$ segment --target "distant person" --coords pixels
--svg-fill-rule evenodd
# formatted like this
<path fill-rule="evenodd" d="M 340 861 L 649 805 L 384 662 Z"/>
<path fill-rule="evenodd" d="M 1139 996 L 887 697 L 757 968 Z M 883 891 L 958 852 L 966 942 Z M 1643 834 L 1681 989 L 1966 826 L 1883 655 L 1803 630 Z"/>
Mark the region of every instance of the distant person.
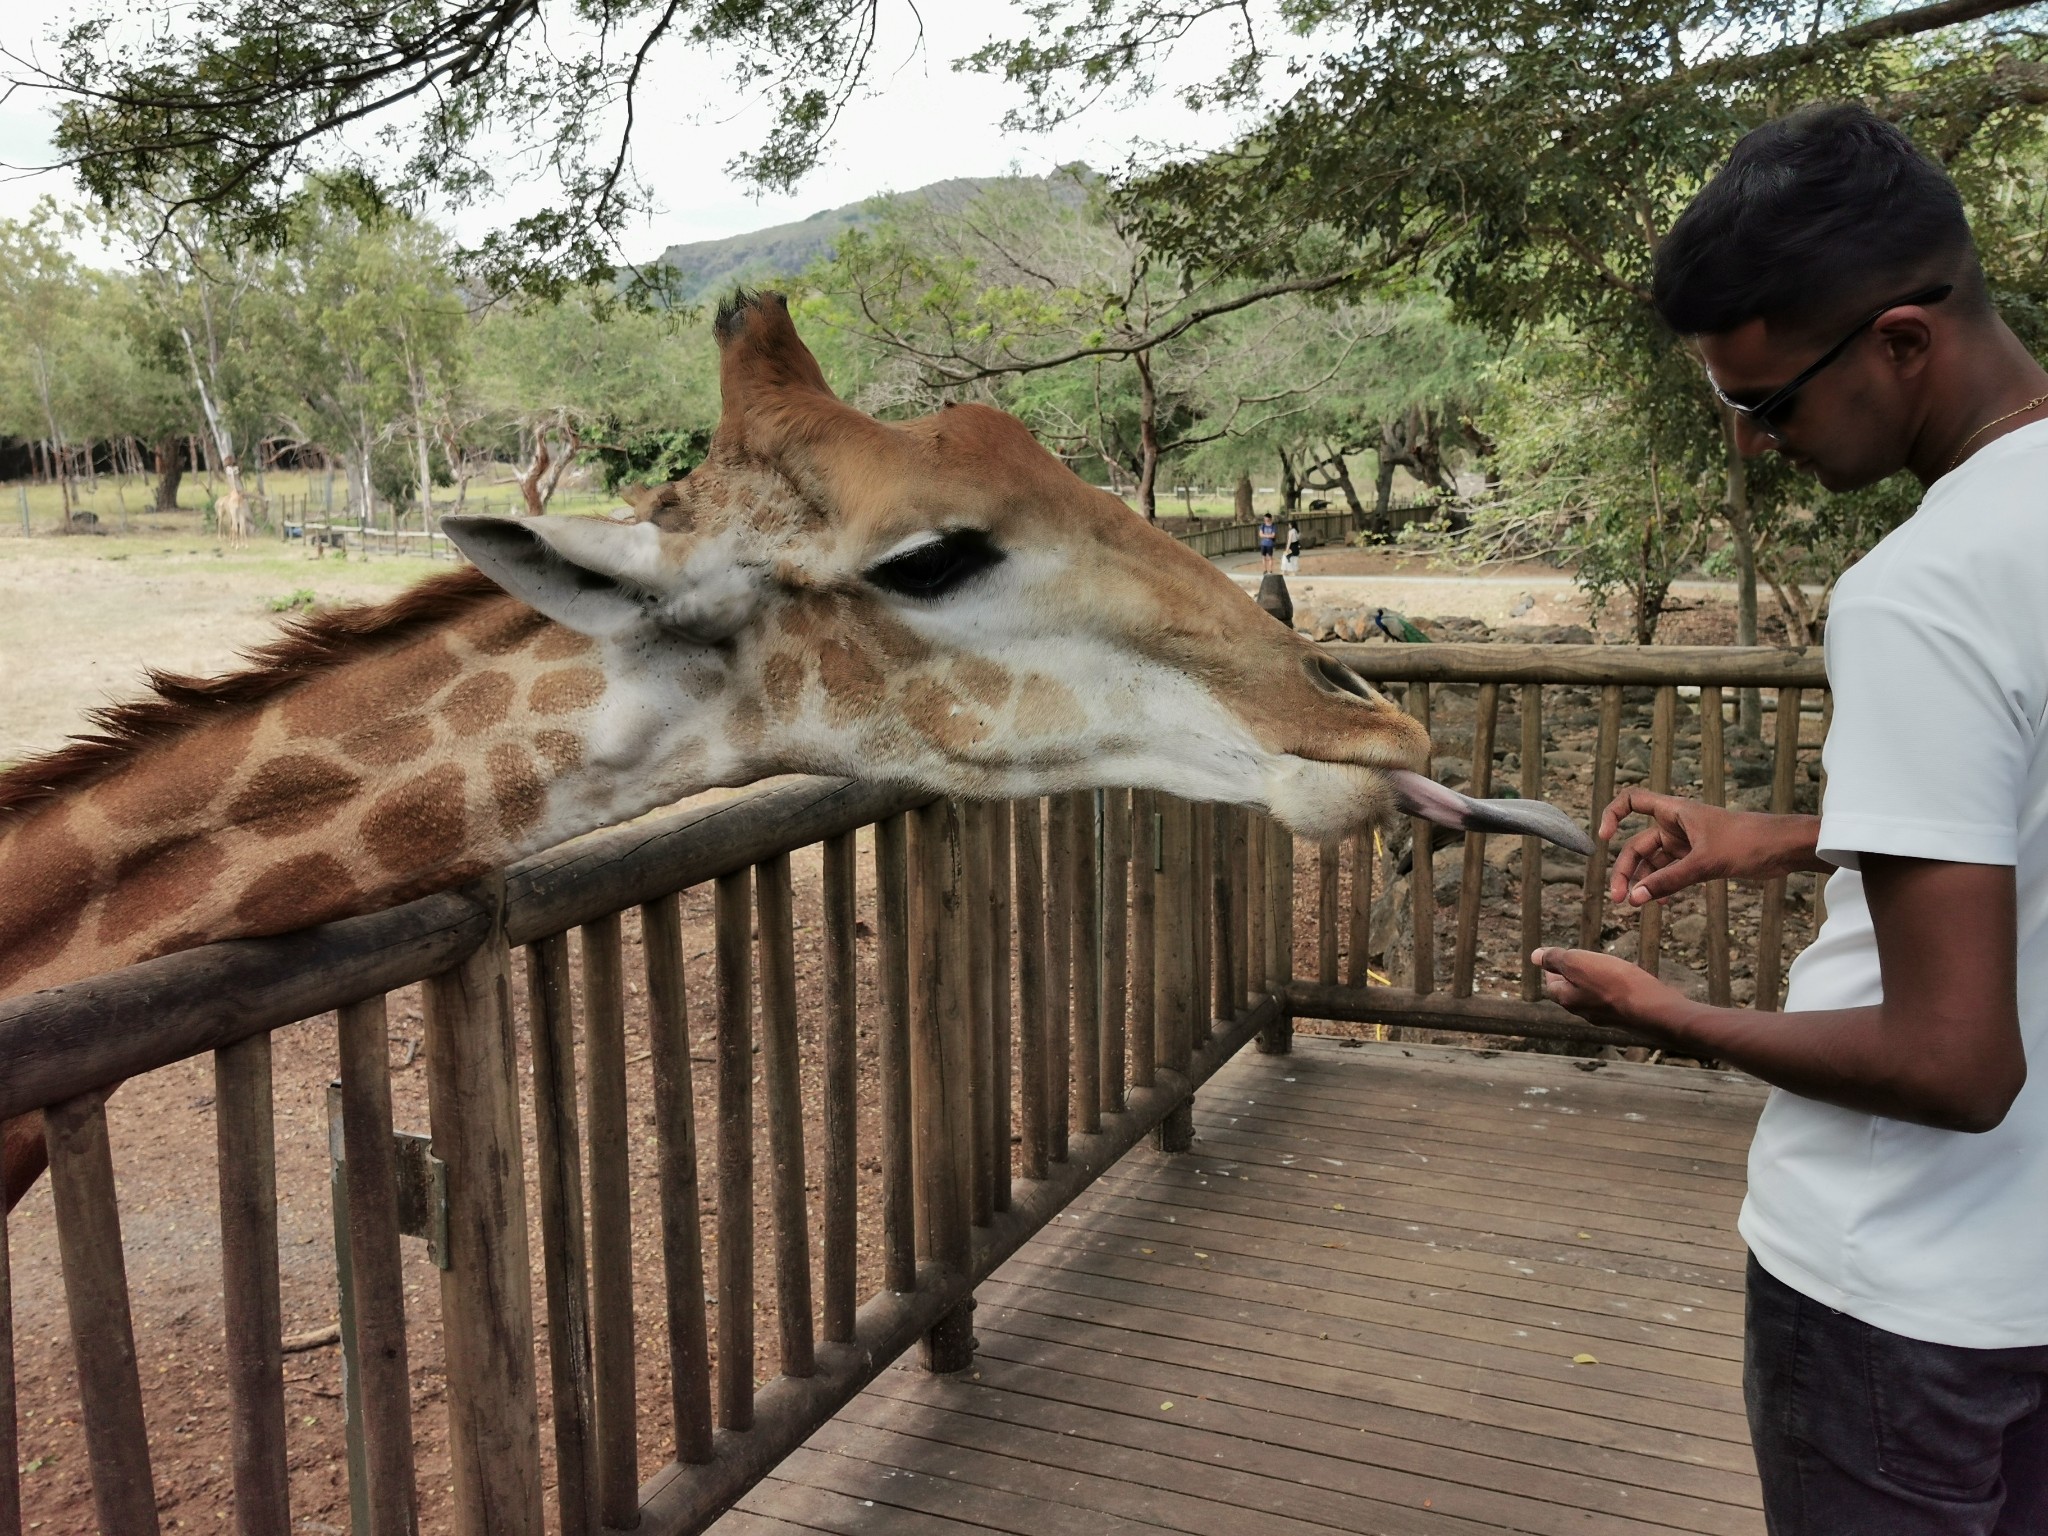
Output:
<path fill-rule="evenodd" d="M 1291 520 L 1288 526 L 1283 569 L 1286 574 L 1294 574 L 1298 572 L 1301 549 L 1301 536 L 1298 528 Z"/>
<path fill-rule="evenodd" d="M 1834 707 L 1820 817 L 1743 813 L 1630 789 L 1604 811 L 1603 837 L 1632 812 L 1651 819 L 1617 854 L 1610 894 L 1639 907 L 1702 881 L 1832 869 L 1824 926 L 1793 967 L 1784 1013 L 1723 1009 L 1691 1001 L 1621 958 L 1556 948 L 1536 952 L 1551 996 L 1587 1019 L 1645 1032 L 1676 1053 L 1726 1060 L 1774 1085 L 1754 1137 L 1739 1228 L 1749 1247 L 1744 1391 L 1771 1536 L 2020 1536 L 2048 1532 L 2048 449 L 2048 376 L 1994 309 L 1956 186 L 1896 128 L 1858 105 L 1806 110 L 1752 132 L 1672 228 L 1656 254 L 1653 300 L 1670 328 L 1695 342 L 1744 454 L 1776 451 L 1831 491 L 1853 491 L 1906 469 L 1927 488 L 1917 511 L 1840 578 L 1825 635 Z"/>
<path fill-rule="evenodd" d="M 1262 517 L 1258 527 L 1258 546 L 1262 561 L 1262 573 L 1271 575 L 1274 571 L 1274 562 L 1277 532 L 1275 521 L 1271 514 L 1267 514 Z"/>

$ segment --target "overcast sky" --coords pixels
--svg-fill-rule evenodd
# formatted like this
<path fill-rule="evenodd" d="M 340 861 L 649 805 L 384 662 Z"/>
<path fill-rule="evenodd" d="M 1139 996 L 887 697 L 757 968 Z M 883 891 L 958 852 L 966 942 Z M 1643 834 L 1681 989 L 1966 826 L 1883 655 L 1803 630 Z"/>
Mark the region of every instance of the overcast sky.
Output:
<path fill-rule="evenodd" d="M 925 43 L 919 51 L 907 3 L 887 8 L 871 95 L 848 106 L 826 163 L 789 196 L 759 196 L 720 169 L 737 153 L 760 143 L 769 122 L 765 109 L 723 99 L 730 89 L 713 64 L 703 64 L 701 93 L 681 84 L 643 96 L 636 159 L 660 206 L 656 215 L 624 238 L 633 255 L 651 255 L 669 244 L 713 238 L 789 221 L 883 191 L 906 190 L 949 177 L 1041 172 L 1076 159 L 1107 170 L 1162 147 L 1205 147 L 1224 142 L 1237 125 L 1219 115 L 1196 117 L 1163 92 L 1136 106 L 1098 106 L 1075 125 L 1048 135 L 1006 135 L 999 122 L 1018 94 L 984 76 L 954 73 L 951 63 L 992 37 L 1018 34 L 1024 26 L 1007 0 L 927 0 L 921 7 Z M 49 160 L 47 103 L 19 90 L 0 107 L 0 164 L 19 168 Z M 6 0 L 0 43 L 14 54 L 49 53 L 43 39 L 74 10 L 73 0 Z M 490 206 L 462 211 L 429 210 L 467 239 L 544 201 L 543 186 L 516 187 Z M 0 172 L 0 217 L 19 217 L 44 193 L 73 197 L 68 177 Z M 1204 77 L 1228 53 L 1228 26 L 1217 22 L 1185 44 L 1173 77 Z M 692 61 L 686 47 L 673 45 L 661 56 L 673 81 Z M 1269 28 L 1262 41 L 1285 42 Z"/>

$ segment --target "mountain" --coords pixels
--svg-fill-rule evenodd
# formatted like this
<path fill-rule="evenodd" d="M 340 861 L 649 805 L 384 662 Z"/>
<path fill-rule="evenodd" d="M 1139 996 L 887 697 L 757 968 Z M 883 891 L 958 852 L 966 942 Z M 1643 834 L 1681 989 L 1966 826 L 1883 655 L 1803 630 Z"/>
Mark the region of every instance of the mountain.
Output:
<path fill-rule="evenodd" d="M 802 220 L 715 240 L 673 245 L 663 251 L 658 261 L 676 270 L 681 301 L 696 304 L 721 295 L 736 285 L 760 283 L 793 276 L 817 259 L 829 257 L 839 237 L 847 230 L 873 225 L 878 204 L 896 198 L 929 200 L 944 209 L 962 206 L 984 190 L 1018 178 L 950 178 L 902 194 L 890 194 L 821 211 Z"/>

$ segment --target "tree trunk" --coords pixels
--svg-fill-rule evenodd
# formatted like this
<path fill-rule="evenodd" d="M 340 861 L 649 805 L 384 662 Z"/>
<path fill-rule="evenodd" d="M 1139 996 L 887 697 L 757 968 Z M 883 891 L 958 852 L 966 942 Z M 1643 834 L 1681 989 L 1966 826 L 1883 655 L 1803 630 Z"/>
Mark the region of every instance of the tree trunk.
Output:
<path fill-rule="evenodd" d="M 1288 452 L 1283 448 L 1278 450 L 1281 468 L 1280 489 L 1283 513 L 1291 516 L 1297 514 L 1299 510 L 1301 487 Z"/>
<path fill-rule="evenodd" d="M 155 450 L 155 467 L 158 478 L 155 494 L 154 507 L 159 512 L 174 512 L 177 508 L 177 500 L 184 469 L 179 438 L 175 433 L 158 440 Z"/>
<path fill-rule="evenodd" d="M 1156 483 L 1160 458 L 1156 421 L 1157 399 L 1148 351 L 1139 351 L 1131 356 L 1140 378 L 1140 401 L 1139 418 L 1141 463 L 1138 490 L 1139 509 L 1149 521 L 1156 521 Z"/>
<path fill-rule="evenodd" d="M 1724 519 L 1729 527 L 1738 570 L 1738 644 L 1748 646 L 1758 645 L 1758 607 L 1757 564 L 1754 529 L 1747 488 L 1746 465 L 1737 448 L 1732 413 L 1725 409 L 1721 412 L 1727 465 L 1727 491 L 1723 506 Z M 1738 692 L 1738 727 L 1757 739 L 1762 733 L 1762 708 L 1760 690 L 1748 687 Z"/>
<path fill-rule="evenodd" d="M 1396 464 L 1394 459 L 1384 448 L 1376 455 L 1375 498 L 1373 518 L 1374 526 L 1384 533 L 1391 532 L 1391 491 Z"/>
<path fill-rule="evenodd" d="M 1354 482 L 1349 472 L 1346 456 L 1339 452 L 1331 455 L 1328 461 L 1351 516 L 1354 529 L 1362 531 L 1367 527 L 1366 510 L 1359 496 Z"/>
<path fill-rule="evenodd" d="M 551 461 L 545 431 L 535 429 L 533 455 L 529 469 L 520 478 L 519 484 L 527 515 L 538 517 L 545 513 L 545 502 L 539 488 Z"/>
<path fill-rule="evenodd" d="M 1234 493 L 1234 520 L 1241 522 L 1251 521 L 1254 516 L 1254 491 L 1248 472 L 1241 470 L 1236 482 Z"/>

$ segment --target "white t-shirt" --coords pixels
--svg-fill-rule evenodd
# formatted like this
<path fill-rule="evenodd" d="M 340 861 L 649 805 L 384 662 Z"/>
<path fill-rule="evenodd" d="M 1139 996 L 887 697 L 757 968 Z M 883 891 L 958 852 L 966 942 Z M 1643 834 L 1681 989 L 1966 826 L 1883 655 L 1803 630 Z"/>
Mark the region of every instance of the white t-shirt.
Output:
<path fill-rule="evenodd" d="M 1994 441 L 1930 488 L 1916 513 L 1840 580 L 1826 634 L 1827 670 L 1835 698 L 1819 844 L 1821 857 L 1841 867 L 1827 885 L 1827 921 L 1791 970 L 1787 1013 L 1878 1004 L 1882 998 L 1878 954 L 1856 859 L 1860 851 L 2016 867 L 2018 1002 L 2030 1078 L 2002 1124 L 1984 1135 L 1942 1131 L 1773 1091 L 1754 1138 L 1740 1230 L 1762 1267 L 1799 1292 L 1877 1327 L 1918 1340 L 1972 1348 L 2048 1345 L 2048 720 L 2048 423 L 2035 423 Z"/>

